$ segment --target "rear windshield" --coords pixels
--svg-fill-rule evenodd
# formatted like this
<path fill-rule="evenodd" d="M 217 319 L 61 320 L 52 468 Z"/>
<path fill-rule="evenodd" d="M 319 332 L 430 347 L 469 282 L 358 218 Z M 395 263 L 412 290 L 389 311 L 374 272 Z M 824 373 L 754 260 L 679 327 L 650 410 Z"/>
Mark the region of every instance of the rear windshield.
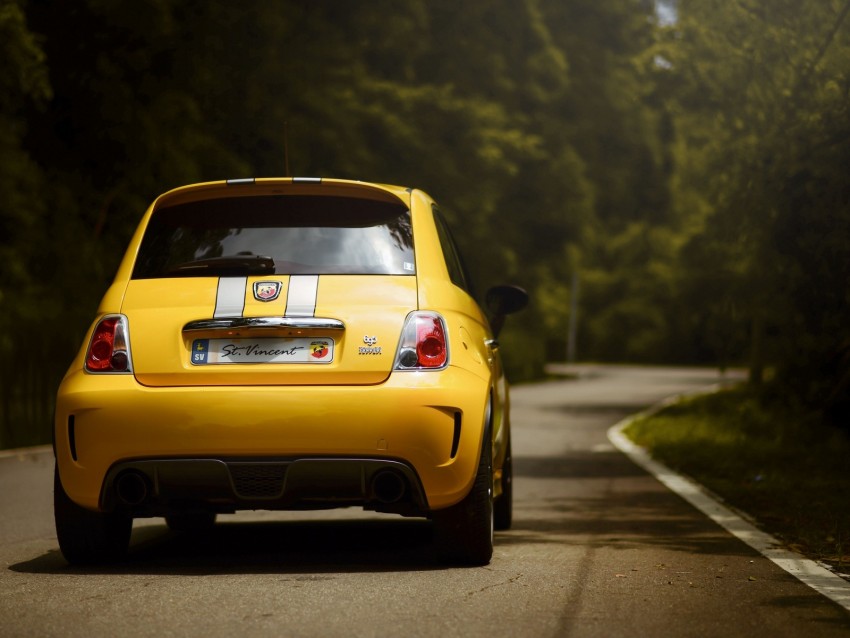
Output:
<path fill-rule="evenodd" d="M 412 231 L 409 211 L 404 205 L 363 199 L 300 195 L 270 195 L 233 197 L 187 203 L 156 210 L 149 221 L 133 272 L 133 279 L 264 274 L 358 274 L 415 275 Z"/>

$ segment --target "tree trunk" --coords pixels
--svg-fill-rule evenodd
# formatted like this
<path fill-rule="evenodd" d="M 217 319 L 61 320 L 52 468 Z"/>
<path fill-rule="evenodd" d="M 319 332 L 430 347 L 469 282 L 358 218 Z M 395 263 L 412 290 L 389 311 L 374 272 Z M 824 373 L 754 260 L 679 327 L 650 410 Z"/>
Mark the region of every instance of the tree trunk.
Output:
<path fill-rule="evenodd" d="M 749 379 L 750 385 L 756 388 L 760 387 L 763 381 L 764 363 L 763 340 L 764 342 L 764 318 L 761 310 L 756 310 L 752 320 L 751 351 Z"/>

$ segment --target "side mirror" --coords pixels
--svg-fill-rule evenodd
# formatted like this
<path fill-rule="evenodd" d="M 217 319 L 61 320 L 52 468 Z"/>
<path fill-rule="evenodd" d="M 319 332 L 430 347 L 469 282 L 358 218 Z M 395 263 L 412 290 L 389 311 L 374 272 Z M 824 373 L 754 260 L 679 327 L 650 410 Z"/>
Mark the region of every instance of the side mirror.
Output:
<path fill-rule="evenodd" d="M 506 316 L 520 311 L 527 306 L 529 299 L 527 292 L 523 289 L 517 286 L 509 285 L 499 285 L 488 290 L 485 296 L 485 304 L 492 317 L 491 320 L 491 326 L 495 337 L 497 337 L 503 326 Z"/>

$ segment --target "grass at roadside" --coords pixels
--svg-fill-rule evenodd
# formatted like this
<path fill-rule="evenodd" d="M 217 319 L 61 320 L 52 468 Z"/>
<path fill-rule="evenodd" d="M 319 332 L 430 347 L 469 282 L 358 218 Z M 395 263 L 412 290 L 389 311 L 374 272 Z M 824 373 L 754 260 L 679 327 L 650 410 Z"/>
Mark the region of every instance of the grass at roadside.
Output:
<path fill-rule="evenodd" d="M 710 395 L 687 399 L 631 424 L 624 432 L 628 437 L 651 452 L 652 456 L 681 473 L 690 476 L 737 508 L 751 515 L 764 530 L 781 539 L 793 549 L 846 571 L 850 568 L 850 438 L 843 432 L 788 408 L 766 405 L 744 389 L 732 389 Z"/>

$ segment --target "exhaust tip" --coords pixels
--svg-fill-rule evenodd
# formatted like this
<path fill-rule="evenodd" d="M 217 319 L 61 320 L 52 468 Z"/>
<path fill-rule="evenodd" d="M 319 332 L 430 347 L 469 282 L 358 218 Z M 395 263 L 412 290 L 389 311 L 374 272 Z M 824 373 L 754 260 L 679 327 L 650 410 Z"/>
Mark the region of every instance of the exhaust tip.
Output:
<path fill-rule="evenodd" d="M 407 486 L 405 478 L 395 471 L 389 470 L 382 470 L 375 474 L 372 480 L 372 493 L 376 500 L 384 504 L 398 503 L 405 495 L 407 490 Z"/>
<path fill-rule="evenodd" d="M 129 471 L 121 474 L 117 479 L 115 483 L 115 489 L 117 497 L 122 504 L 129 506 L 137 506 L 143 503 L 148 497 L 148 484 L 146 479 L 141 473 L 134 471 Z"/>

